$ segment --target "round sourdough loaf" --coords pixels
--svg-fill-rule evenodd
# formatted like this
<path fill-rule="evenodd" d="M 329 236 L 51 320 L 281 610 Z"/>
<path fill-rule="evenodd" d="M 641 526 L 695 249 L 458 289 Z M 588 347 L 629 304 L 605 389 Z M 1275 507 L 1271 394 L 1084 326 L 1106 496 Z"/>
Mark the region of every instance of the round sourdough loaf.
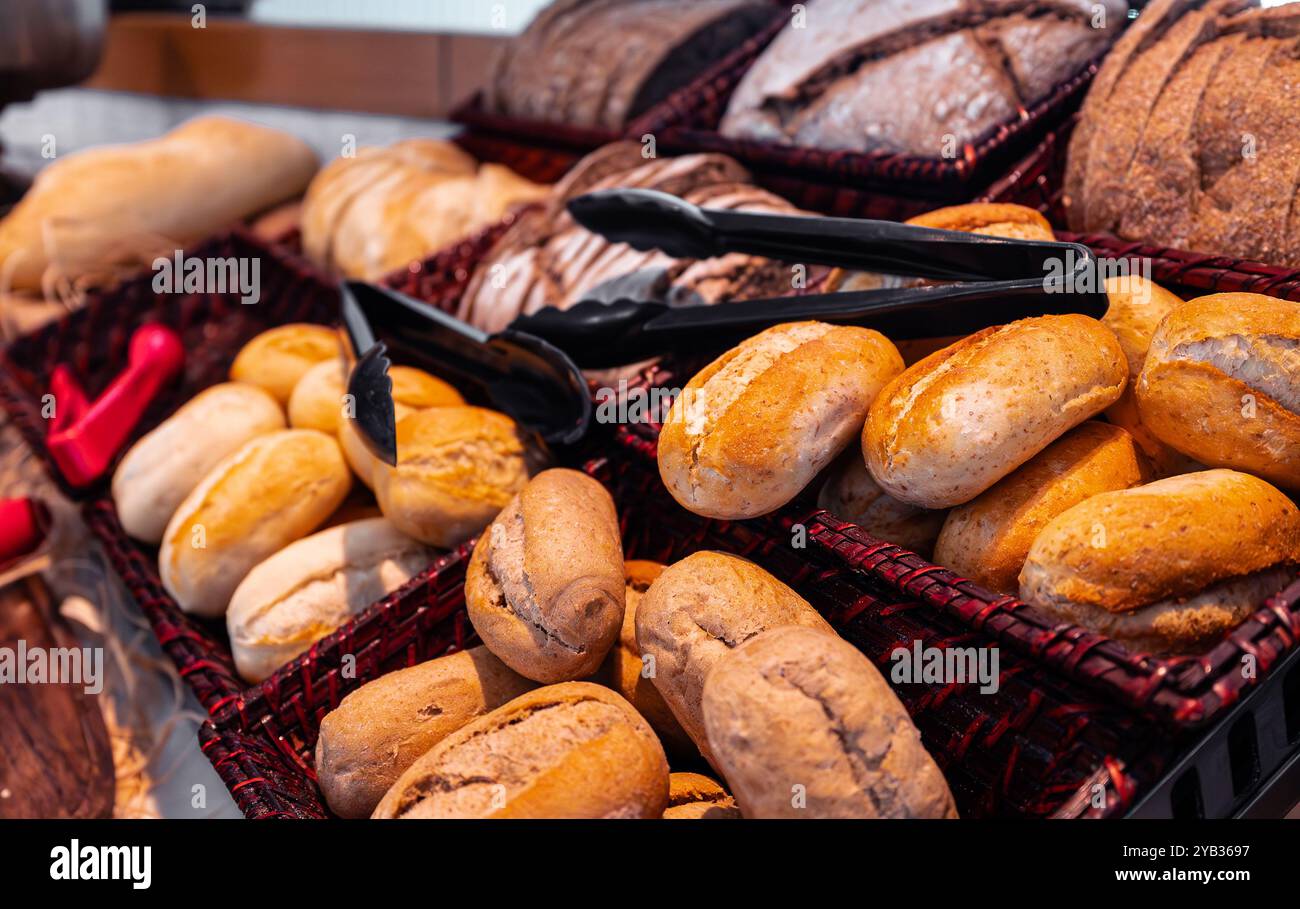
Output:
<path fill-rule="evenodd" d="M 738 519 L 766 514 L 789 502 L 850 443 L 864 422 L 869 405 L 883 386 L 903 369 L 902 358 L 886 337 L 872 330 L 814 322 L 778 325 L 751 338 L 724 354 L 691 379 L 671 408 L 658 441 L 658 461 L 661 478 L 675 499 L 691 512 L 715 518 Z"/>
<path fill-rule="evenodd" d="M 802 627 L 778 627 L 760 633 L 721 658 L 709 673 L 703 689 L 702 710 L 710 748 L 746 818 L 954 818 L 958 815 L 945 779 L 925 748 L 903 705 L 871 662 L 850 644 L 834 635 Z"/>
<path fill-rule="evenodd" d="M 1215 469 L 1172 477 L 1130 489 L 1098 494 L 1057 516 L 1033 542 L 1020 575 L 1020 598 L 1029 604 L 1113 638 L 1136 650 L 1160 654 L 1195 653 L 1212 645 L 1296 577 L 1300 553 L 1300 511 L 1289 498 L 1261 479 L 1231 470 Z"/>
<path fill-rule="evenodd" d="M 1113 333 L 1099 322 L 1079 314 L 1035 317 L 980 331 L 918 362 L 889 383 L 871 406 L 862 441 L 867 466 L 876 481 L 891 497 L 925 508 L 946 508 L 969 501 L 1032 457 L 1064 432 L 1104 410 L 1119 398 L 1127 381 L 1126 359 Z"/>
<path fill-rule="evenodd" d="M 1171 312 L 1156 330 L 1135 393 L 1142 422 L 1164 443 L 1208 466 L 1233 468 L 1252 473 L 1288 489 L 1300 491 L 1300 303 L 1255 294 L 1229 293 L 1196 298 Z"/>

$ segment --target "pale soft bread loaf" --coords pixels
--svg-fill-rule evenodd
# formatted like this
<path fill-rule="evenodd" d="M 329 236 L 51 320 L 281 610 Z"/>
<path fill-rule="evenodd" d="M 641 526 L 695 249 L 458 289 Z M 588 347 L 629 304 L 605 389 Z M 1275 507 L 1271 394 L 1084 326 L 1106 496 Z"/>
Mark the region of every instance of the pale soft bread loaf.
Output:
<path fill-rule="evenodd" d="M 923 744 L 903 705 L 871 662 L 847 642 L 833 635 L 800 626 L 769 629 L 737 647 L 716 663 L 703 686 L 702 711 L 711 750 L 746 818 L 957 818 L 955 804 L 944 777 Z"/>
<path fill-rule="evenodd" d="M 306 323 L 292 323 L 272 328 L 257 335 L 241 348 L 231 366 L 230 378 L 235 381 L 256 385 L 265 389 L 282 405 L 287 404 L 296 385 L 313 366 L 324 361 L 337 359 L 343 354 L 339 335 L 330 327 Z"/>
<path fill-rule="evenodd" d="M 435 551 L 403 534 L 381 517 L 333 526 L 291 543 L 251 569 L 232 595 L 226 620 L 235 666 L 245 681 L 258 682 L 375 602 L 412 579 L 432 562 Z"/>
<path fill-rule="evenodd" d="M 1101 412 L 1119 398 L 1127 381 L 1126 359 L 1113 333 L 1099 322 L 1079 314 L 1030 318 L 981 331 L 918 362 L 888 384 L 871 407 L 862 439 L 868 469 L 885 492 L 895 498 L 925 508 L 946 508 L 967 502 L 1014 470 L 1070 428 Z"/>
<path fill-rule="evenodd" d="M 950 510 L 933 552 L 935 561 L 997 593 L 1015 595 L 1019 588 L 1018 576 L 1035 537 L 1053 518 L 1095 494 L 1138 486 L 1150 479 L 1150 469 L 1131 436 L 1119 427 L 1090 420 L 1076 427 L 970 502 Z"/>
<path fill-rule="evenodd" d="M 625 592 L 619 522 L 611 496 L 597 480 L 570 469 L 551 469 L 536 475 L 507 505 L 479 538 L 466 573 L 465 596 L 469 619 L 487 647 L 515 671 L 538 682 L 549 683 L 578 679 L 594 674 L 617 639 L 623 620 Z"/>
<path fill-rule="evenodd" d="M 343 818 L 368 817 L 388 790 L 410 766 L 446 736 L 535 687 L 534 683 L 514 673 L 482 645 L 380 676 L 350 694 L 322 719 L 315 754 L 316 777 L 330 810 Z"/>
<path fill-rule="evenodd" d="M 1292 491 L 1300 491 L 1300 303 L 1255 294 L 1233 293 L 1201 297 L 1183 304 L 1167 316 L 1155 333 L 1135 392 L 1142 420 L 1161 441 L 1207 466 L 1232 468 L 1252 473 Z"/>
<path fill-rule="evenodd" d="M 540 688 L 524 694 L 442 739 L 400 777 L 375 809 L 374 818 L 659 818 L 668 804 L 669 773 L 666 758 L 650 727 L 625 700 L 605 687 L 585 682 L 570 682 Z"/>
<path fill-rule="evenodd" d="M 164 532 L 159 554 L 159 571 L 163 585 L 184 611 L 206 617 L 224 615 L 233 591 L 254 566 L 295 540 L 312 532 L 334 512 L 348 494 L 352 479 L 336 442 L 325 434 L 310 430 L 283 430 L 256 437 L 214 466 L 179 506 Z"/>
<path fill-rule="evenodd" d="M 739 344 L 692 378 L 671 408 L 658 442 L 658 471 L 676 501 L 697 514 L 726 519 L 746 518 L 768 513 L 790 501 L 855 438 L 876 395 L 904 367 L 896 348 L 878 331 L 813 322 L 778 325 Z"/>
<path fill-rule="evenodd" d="M 1020 597 L 1029 604 L 1119 640 L 1134 650 L 1158 653 L 1194 653 L 1212 645 L 1294 578 L 1300 555 L 1300 511 L 1285 495 L 1261 479 L 1231 470 L 1215 469 L 1163 479 L 1140 487 L 1097 495 L 1059 515 L 1035 538 L 1020 576 Z"/>
<path fill-rule="evenodd" d="M 1104 412 L 1108 420 L 1128 431 L 1152 463 L 1157 478 L 1202 469 L 1198 464 L 1162 442 L 1142 423 L 1136 400 L 1136 385 L 1144 365 L 1152 337 L 1163 318 L 1184 302 L 1181 298 L 1141 276 L 1110 276 L 1104 282 L 1109 304 L 1103 321 L 1115 334 L 1125 354 L 1130 378 L 1121 398 Z"/>
<path fill-rule="evenodd" d="M 670 774 L 669 787 L 669 804 L 663 815 L 665 820 L 741 819 L 742 815 L 734 800 L 720 783 L 699 773 L 679 772 Z"/>
<path fill-rule="evenodd" d="M 345 398 L 348 364 L 340 358 L 320 362 L 308 370 L 296 384 L 289 399 L 287 411 L 290 425 L 296 428 L 311 428 L 334 435 L 339 433 L 341 424 L 346 418 L 350 402 Z M 422 370 L 395 364 L 389 368 L 392 400 L 411 410 L 464 403 L 463 398 L 452 386 Z"/>
<path fill-rule="evenodd" d="M 0 271 L 13 289 L 39 291 L 48 269 L 72 281 L 117 265 L 142 265 L 219 231 L 302 192 L 318 165 L 312 150 L 298 138 L 273 129 L 226 118 L 207 116 L 189 120 L 161 138 L 133 144 L 90 149 L 58 158 L 38 175 L 29 192 L 0 223 Z"/>
<path fill-rule="evenodd" d="M 503 414 L 475 406 L 444 406 L 413 412 L 397 422 L 397 466 L 378 463 L 371 475 L 381 512 L 401 530 L 416 538 L 445 549 L 456 546 L 483 530 L 525 485 L 529 475 L 529 456 L 516 424 Z"/>
<path fill-rule="evenodd" d="M 645 667 L 636 639 L 636 612 L 645 593 L 666 567 L 661 563 L 629 559 L 624 565 L 625 583 L 625 609 L 619 637 L 599 671 L 592 679 L 613 688 L 632 704 L 653 728 L 670 756 L 688 758 L 698 754 L 693 742 L 681 727 L 651 679 L 645 676 Z"/>
<path fill-rule="evenodd" d="M 180 407 L 174 414 L 134 444 L 120 462 L 112 478 L 112 495 L 119 519 L 128 534 L 146 543 L 160 543 L 166 527 L 179 505 L 217 463 L 259 435 L 285 428 L 284 415 L 275 399 L 257 386 L 224 382 L 204 390 Z"/>
<path fill-rule="evenodd" d="M 642 656 L 654 660 L 646 669 L 653 672 L 654 683 L 682 727 L 706 758 L 710 758 L 701 710 L 701 699 L 706 675 L 716 662 L 737 645 L 769 628 L 785 625 L 804 625 L 834 635 L 832 628 L 808 602 L 762 568 L 738 556 L 701 550 L 667 568 L 642 598 L 636 615 L 636 637 Z"/>
<path fill-rule="evenodd" d="M 895 499 L 887 495 L 871 476 L 865 465 L 860 448 L 852 446 L 833 465 L 818 496 L 818 506 L 827 510 L 837 517 L 856 524 L 871 535 L 929 558 L 945 519 L 946 511 L 924 509 Z"/>

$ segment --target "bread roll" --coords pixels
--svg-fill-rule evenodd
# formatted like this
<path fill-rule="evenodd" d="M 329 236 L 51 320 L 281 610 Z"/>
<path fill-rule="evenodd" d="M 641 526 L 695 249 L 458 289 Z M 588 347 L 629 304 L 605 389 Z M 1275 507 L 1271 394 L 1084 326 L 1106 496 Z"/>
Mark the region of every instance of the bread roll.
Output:
<path fill-rule="evenodd" d="M 144 542 L 155 544 L 161 541 L 166 525 L 182 501 L 217 463 L 256 436 L 284 428 L 284 415 L 273 397 L 256 386 L 226 382 L 203 390 L 152 431 L 141 438 L 127 451 L 112 477 L 112 497 L 125 532 Z"/>
<path fill-rule="evenodd" d="M 619 525 L 612 498 L 599 482 L 575 470 L 553 469 L 538 474 L 515 496 L 479 539 L 467 570 L 465 592 L 468 615 L 478 635 L 495 655 L 521 675 L 546 684 L 585 677 L 596 671 L 617 639 L 624 613 L 624 577 Z"/>
<path fill-rule="evenodd" d="M 1142 420 L 1161 441 L 1205 465 L 1241 469 L 1292 491 L 1300 491 L 1300 304 L 1255 294 L 1231 293 L 1206 296 L 1189 302 L 1170 313 L 1156 331 L 1135 392 Z"/>
<path fill-rule="evenodd" d="M 1004 238 L 1039 241 L 1055 241 L 1055 235 L 1046 217 L 1036 210 L 1021 205 L 1000 203 L 972 203 L 937 209 L 909 219 L 906 223 L 922 227 L 967 232 Z"/>
<path fill-rule="evenodd" d="M 695 820 L 700 819 L 740 819 L 742 816 L 734 800 L 721 785 L 709 777 L 697 773 L 682 772 L 669 774 L 669 805 L 663 815 L 663 819 Z"/>
<path fill-rule="evenodd" d="M 700 706 L 705 677 L 714 664 L 735 646 L 767 628 L 798 624 L 830 633 L 835 633 L 816 610 L 793 590 L 750 561 L 724 553 L 699 551 L 669 567 L 651 586 L 639 604 L 636 619 L 636 639 L 642 655 L 653 660 L 646 670 L 653 673 L 653 682 L 683 728 L 706 758 L 710 758 Z"/>
<path fill-rule="evenodd" d="M 159 556 L 159 571 L 163 585 L 185 612 L 209 618 L 224 615 L 233 591 L 254 566 L 292 542 L 308 534 L 328 518 L 346 496 L 352 482 L 336 443 L 329 436 L 310 430 L 284 430 L 256 437 L 214 466 L 177 509 L 163 535 Z"/>
<path fill-rule="evenodd" d="M 861 450 L 853 445 L 833 465 L 818 496 L 818 505 L 839 518 L 857 524 L 873 536 L 929 558 L 946 516 L 946 511 L 922 509 L 897 500 L 885 494 L 869 473 L 863 461 Z"/>
<path fill-rule="evenodd" d="M 249 682 L 259 682 L 370 605 L 415 577 L 433 561 L 434 551 L 397 531 L 381 517 L 334 526 L 292 543 L 252 568 L 231 597 L 226 617 L 233 656 L 240 675 Z"/>
<path fill-rule="evenodd" d="M 746 818 L 957 818 L 957 812 L 945 779 L 924 746 L 903 705 L 870 661 L 848 643 L 834 635 L 803 627 L 783 627 L 766 630 L 737 647 L 715 664 L 704 685 L 702 711 L 711 749 Z"/>
<path fill-rule="evenodd" d="M 687 509 L 709 517 L 736 519 L 766 514 L 790 501 L 851 442 L 861 427 L 870 404 L 882 387 L 903 369 L 899 353 L 884 336 L 873 330 L 803 321 L 773 327 L 733 348 L 691 379 L 671 409 L 659 438 L 658 459 L 661 478 L 675 499 Z"/>
<path fill-rule="evenodd" d="M 243 346 L 236 356 L 230 371 L 231 380 L 256 385 L 265 389 L 282 405 L 287 405 L 294 388 L 303 376 L 319 362 L 340 358 L 342 351 L 339 337 L 334 330 L 325 326 L 305 323 L 292 323 L 269 329 L 256 336 Z"/>
<path fill-rule="evenodd" d="M 520 696 L 442 739 L 401 776 L 375 809 L 374 818 L 659 818 L 667 805 L 669 773 L 663 751 L 649 726 L 623 698 L 601 686 L 579 681 L 544 687 Z"/>
<path fill-rule="evenodd" d="M 1081 424 L 980 495 L 950 512 L 935 547 L 935 561 L 997 593 L 1015 595 L 1018 590 L 1018 577 L 1028 551 L 1038 533 L 1059 514 L 1097 493 L 1129 488 L 1150 480 L 1149 468 L 1130 435 L 1118 427 L 1094 421 Z"/>
<path fill-rule="evenodd" d="M 340 433 L 340 425 L 345 419 L 348 365 L 341 359 L 321 361 L 307 371 L 295 386 L 288 402 L 289 423 L 294 427 L 315 429 L 332 435 Z M 393 402 L 409 409 L 404 412 L 430 407 L 463 404 L 464 400 L 452 386 L 422 370 L 396 365 L 389 368 Z"/>
<path fill-rule="evenodd" d="M 39 174 L 27 194 L 0 223 L 0 271 L 13 289 L 39 291 L 47 269 L 53 268 L 60 277 L 75 280 L 112 266 L 148 264 L 154 256 L 188 246 L 302 191 L 316 168 L 316 157 L 305 143 L 286 133 L 241 121 L 209 116 L 192 119 L 160 138 L 133 144 L 95 148 L 60 157 Z"/>
<path fill-rule="evenodd" d="M 379 464 L 371 475 L 377 500 L 385 516 L 403 532 L 436 546 L 447 548 L 458 545 L 482 530 L 527 483 L 529 467 L 525 445 L 515 424 L 505 415 L 478 407 L 450 406 L 433 408 L 409 414 L 397 423 L 397 467 Z"/>
<path fill-rule="evenodd" d="M 1162 654 L 1195 653 L 1210 647 L 1296 577 L 1300 550 L 1300 511 L 1286 496 L 1262 480 L 1230 470 L 1215 469 L 1168 478 L 1135 488 L 1096 495 L 1058 516 L 1035 538 L 1020 576 L 1020 596 L 1026 603 L 1115 639 L 1134 650 Z"/>
<path fill-rule="evenodd" d="M 1115 335 L 1099 322 L 1080 314 L 1035 317 L 980 331 L 910 367 L 887 386 L 872 405 L 862 438 L 867 466 L 878 484 L 892 497 L 924 508 L 946 508 L 969 501 L 1032 457 L 1067 430 L 1101 412 L 1119 398 L 1126 384 L 1127 364 Z"/>
<path fill-rule="evenodd" d="M 318 783 L 330 809 L 342 818 L 368 817 L 388 790 L 415 761 L 450 734 L 536 686 L 512 671 L 481 645 L 380 676 L 350 694 L 322 719 L 314 759 Z"/>

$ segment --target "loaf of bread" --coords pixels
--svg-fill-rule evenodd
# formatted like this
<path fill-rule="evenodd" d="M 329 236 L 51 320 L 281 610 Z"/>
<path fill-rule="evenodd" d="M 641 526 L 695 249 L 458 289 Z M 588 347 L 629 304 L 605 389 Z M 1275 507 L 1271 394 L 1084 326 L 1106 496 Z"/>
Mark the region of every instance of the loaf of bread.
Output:
<path fill-rule="evenodd" d="M 623 127 L 721 59 L 771 21 L 776 11 L 761 0 L 558 0 L 541 11 L 523 33 L 500 50 L 481 99 L 486 110 L 511 117 L 622 131 Z"/>
<path fill-rule="evenodd" d="M 39 290 L 47 273 L 76 281 L 101 274 L 117 266 L 143 267 L 159 255 L 168 255 L 303 191 L 317 166 L 315 155 L 303 141 L 277 130 L 226 118 L 209 116 L 192 119 L 160 138 L 140 143 L 91 149 L 61 157 L 40 173 L 27 194 L 0 223 L 0 285 L 20 290 Z"/>
<path fill-rule="evenodd" d="M 536 475 L 505 507 L 479 539 L 466 573 L 465 594 L 468 615 L 478 635 L 495 655 L 521 675 L 542 683 L 576 680 L 595 673 L 618 638 L 624 614 L 624 572 L 618 517 L 611 496 L 597 480 L 570 469 L 551 469 Z"/>
<path fill-rule="evenodd" d="M 859 434 L 870 405 L 882 388 L 904 369 L 900 355 L 886 337 L 870 329 L 813 322 L 777 325 L 739 344 L 692 378 L 672 406 L 658 441 L 659 473 L 672 496 L 688 510 L 711 518 L 738 519 L 766 514 L 789 502 Z"/>
<path fill-rule="evenodd" d="M 165 530 L 159 553 L 159 571 L 163 585 L 184 611 L 204 617 L 222 617 L 237 586 L 255 565 L 319 527 L 344 500 L 352 483 L 336 441 L 325 434 L 310 430 L 281 430 L 256 437 L 214 466 L 178 507 Z"/>
<path fill-rule="evenodd" d="M 670 773 L 669 804 L 663 815 L 663 819 L 697 820 L 702 819 L 740 819 L 742 815 L 734 800 L 721 785 L 714 780 L 701 774 L 688 772 Z"/>
<path fill-rule="evenodd" d="M 601 686 L 580 681 L 543 687 L 522 695 L 442 739 L 408 769 L 382 799 L 372 816 L 383 818 L 659 818 L 667 806 L 669 773 L 665 755 L 649 726 L 621 696 Z"/>
<path fill-rule="evenodd" d="M 456 546 L 483 530 L 529 479 L 529 461 L 524 442 L 514 422 L 505 415 L 478 407 L 448 406 L 415 411 L 397 422 L 397 467 L 379 463 L 370 475 L 381 511 L 398 529 L 422 541 L 444 548 Z"/>
<path fill-rule="evenodd" d="M 1035 538 L 1020 576 L 1020 596 L 1026 603 L 1120 641 L 1134 651 L 1161 654 L 1194 654 L 1211 646 L 1297 577 L 1300 560 L 1300 511 L 1284 494 L 1260 479 L 1230 470 L 1215 469 L 1167 478 L 1140 487 L 1097 495 L 1059 515 Z"/>
<path fill-rule="evenodd" d="M 928 558 L 931 554 L 947 514 L 944 510 L 927 510 L 895 499 L 885 494 L 866 468 L 860 448 L 854 444 L 837 460 L 828 473 L 826 481 L 819 493 L 817 503 L 836 517 L 856 524 L 873 536 Z"/>
<path fill-rule="evenodd" d="M 1163 443 L 1208 466 L 1233 468 L 1252 473 L 1290 490 L 1300 491 L 1300 303 L 1255 294 L 1229 293 L 1202 297 L 1185 303 L 1167 316 L 1156 331 L 1135 390 L 1141 420 Z"/>
<path fill-rule="evenodd" d="M 701 712 L 701 700 L 706 674 L 730 649 L 767 628 L 796 624 L 834 634 L 821 615 L 792 589 L 755 564 L 737 556 L 701 550 L 670 566 L 652 585 L 640 602 L 636 618 L 636 638 L 641 653 L 647 661 L 646 670 L 678 721 L 700 751 L 711 760 Z"/>
<path fill-rule="evenodd" d="M 1087 316 L 1073 314 L 1030 318 L 983 330 L 916 363 L 887 385 L 872 406 L 863 434 L 863 447 L 869 471 L 884 491 L 896 499 L 926 508 L 946 508 L 969 501 L 1028 460 L 1069 429 L 1105 410 L 1119 398 L 1127 382 L 1127 365 L 1118 341 L 1108 328 Z"/>
<path fill-rule="evenodd" d="M 418 759 L 449 735 L 536 686 L 512 671 L 481 645 L 381 676 L 351 693 L 321 720 L 315 755 L 316 777 L 330 810 L 344 818 L 368 817 L 399 777 Z"/>
<path fill-rule="evenodd" d="M 726 136 L 837 150 L 904 153 L 936 158 L 959 156 L 966 145 L 1019 116 L 1101 53 L 1126 25 L 1127 4 L 1114 0 L 1092 3 L 1063 0 L 924 0 L 815 0 L 800 7 L 792 21 L 749 68 L 732 95 L 719 129 Z"/>
<path fill-rule="evenodd" d="M 339 359 L 342 355 L 341 338 L 334 330 L 326 326 L 306 323 L 290 323 L 261 332 L 242 347 L 231 364 L 230 377 L 233 381 L 259 386 L 269 392 L 282 406 L 287 405 L 296 385 L 310 369 L 321 362 Z"/>
<path fill-rule="evenodd" d="M 216 464 L 255 437 L 284 428 L 284 415 L 276 401 L 265 391 L 255 386 L 235 383 L 224 383 L 209 387 L 181 406 L 174 414 L 132 446 L 120 462 L 112 478 L 112 497 L 124 530 L 134 538 L 153 545 L 161 541 L 164 530 L 180 504 Z"/>
<path fill-rule="evenodd" d="M 702 710 L 710 748 L 746 818 L 957 818 L 957 811 L 945 779 L 924 746 L 903 705 L 871 662 L 851 645 L 835 635 L 804 627 L 783 627 L 767 630 L 744 642 L 716 663 L 704 683 Z"/>
<path fill-rule="evenodd" d="M 1131 436 L 1119 427 L 1090 420 L 1076 427 L 973 500 L 950 511 L 934 550 L 935 561 L 998 593 L 1015 595 L 1019 588 L 1019 573 L 1035 537 L 1053 518 L 1095 494 L 1138 486 L 1150 479 L 1150 470 Z"/>
<path fill-rule="evenodd" d="M 1294 164 L 1300 154 L 1300 62 L 1293 50 L 1300 35 L 1300 20 L 1289 5 L 1260 10 L 1258 0 L 1154 0 L 1107 58 L 1089 92 L 1069 146 L 1065 199 L 1068 222 L 1072 230 L 1110 232 L 1125 239 L 1300 267 L 1300 213 L 1292 203 L 1300 177 Z"/>
<path fill-rule="evenodd" d="M 288 422 L 295 428 L 315 429 L 333 435 L 339 433 L 350 403 L 345 397 L 348 363 L 340 358 L 320 362 L 307 371 L 295 386 L 288 402 Z M 430 407 L 463 404 L 463 398 L 452 386 L 422 370 L 394 364 L 387 372 L 391 381 L 391 395 L 394 402 L 415 411 Z M 348 448 L 344 444 L 344 453 L 348 455 Z"/>
<path fill-rule="evenodd" d="M 246 681 L 257 683 L 357 614 L 416 576 L 434 560 L 434 551 L 399 532 L 381 517 L 333 526 L 292 543 L 254 567 L 240 583 L 230 600 L 226 621 L 236 668 Z"/>

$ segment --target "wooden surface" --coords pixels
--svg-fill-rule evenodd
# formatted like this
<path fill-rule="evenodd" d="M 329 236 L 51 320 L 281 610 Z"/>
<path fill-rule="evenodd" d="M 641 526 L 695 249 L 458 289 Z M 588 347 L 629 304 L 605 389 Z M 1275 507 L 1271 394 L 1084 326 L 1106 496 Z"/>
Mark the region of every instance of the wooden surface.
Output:
<path fill-rule="evenodd" d="M 109 22 L 101 65 L 85 86 L 186 98 L 230 100 L 421 117 L 441 117 L 483 82 L 497 47 L 507 39 L 503 36 L 286 27 L 255 24 L 245 20 L 210 17 L 204 29 L 194 29 L 188 16 L 146 13 L 116 15 Z"/>

